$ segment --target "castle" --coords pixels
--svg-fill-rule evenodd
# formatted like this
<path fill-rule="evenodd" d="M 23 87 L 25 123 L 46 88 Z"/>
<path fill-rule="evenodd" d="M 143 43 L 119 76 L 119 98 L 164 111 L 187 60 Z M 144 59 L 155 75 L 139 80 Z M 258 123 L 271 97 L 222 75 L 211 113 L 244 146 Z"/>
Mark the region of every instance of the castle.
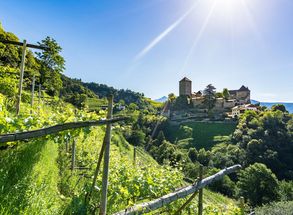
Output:
<path fill-rule="evenodd" d="M 221 97 L 217 98 L 214 107 L 215 111 L 220 112 L 229 112 L 235 107 L 250 104 L 250 91 L 248 87 L 242 86 L 237 90 L 229 90 L 229 95 L 226 99 Z M 203 109 L 205 108 L 203 104 L 204 98 L 202 91 L 192 92 L 192 81 L 186 77 L 183 78 L 183 79 L 179 81 L 179 96 L 186 96 L 189 98 L 189 102 L 192 102 L 194 108 L 199 109 Z"/>

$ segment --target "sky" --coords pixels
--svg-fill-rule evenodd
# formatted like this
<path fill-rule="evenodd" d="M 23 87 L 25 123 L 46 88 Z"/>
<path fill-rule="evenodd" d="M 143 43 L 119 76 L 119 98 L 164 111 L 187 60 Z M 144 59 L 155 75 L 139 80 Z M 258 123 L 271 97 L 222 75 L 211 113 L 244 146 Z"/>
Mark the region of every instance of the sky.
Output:
<path fill-rule="evenodd" d="M 5 30 L 15 33 L 21 40 L 25 39 L 30 43 L 35 43 L 49 36 L 53 37 L 63 48 L 62 54 L 66 61 L 66 75 L 88 82 L 94 82 L 106 84 L 120 89 L 124 88 L 143 93 L 148 97 L 155 99 L 173 93 L 178 94 L 178 82 L 185 76 L 193 81 L 193 91 L 203 90 L 208 84 L 212 84 L 221 92 L 223 88 L 237 89 L 244 85 L 249 87 L 252 99 L 267 102 L 293 102 L 293 0 L 287 0 L 61 0 L 0 0 L 0 21 Z"/>

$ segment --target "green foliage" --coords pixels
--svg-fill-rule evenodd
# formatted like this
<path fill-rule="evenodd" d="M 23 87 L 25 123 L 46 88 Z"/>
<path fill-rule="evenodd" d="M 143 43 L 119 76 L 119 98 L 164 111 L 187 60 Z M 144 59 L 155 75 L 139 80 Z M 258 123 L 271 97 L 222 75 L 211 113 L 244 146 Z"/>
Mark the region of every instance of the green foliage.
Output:
<path fill-rule="evenodd" d="M 168 96 L 168 101 L 172 104 L 176 99 L 176 97 L 174 93 L 170 93 Z"/>
<path fill-rule="evenodd" d="M 291 201 L 287 202 L 285 201 L 283 202 L 276 202 L 265 205 L 261 207 L 259 207 L 255 209 L 255 214 L 258 215 L 291 215 L 293 210 L 293 202 Z"/>
<path fill-rule="evenodd" d="M 190 148 L 188 152 L 188 156 L 192 162 L 193 162 L 197 161 L 198 153 L 198 151 L 194 148 Z"/>
<path fill-rule="evenodd" d="M 208 186 L 212 191 L 219 192 L 227 196 L 232 197 L 234 196 L 236 187 L 235 182 L 232 181 L 229 177 L 230 176 L 225 175 L 222 179 L 213 183 Z M 208 171 L 209 175 L 211 175 L 216 173 L 221 169 L 217 169 L 215 168 Z"/>
<path fill-rule="evenodd" d="M 19 64 L 21 57 L 21 48 L 17 47 L 18 46 L 8 44 L 4 44 L 0 42 L 0 65 L 6 66 L 17 67 Z M 3 40 L 15 41 L 19 41 L 19 39 L 17 37 L 17 36 L 10 32 L 5 32 L 1 25 L 0 30 L 0 39 Z"/>
<path fill-rule="evenodd" d="M 280 200 L 283 201 L 293 201 L 293 181 L 281 181 L 279 182 L 279 186 Z"/>
<path fill-rule="evenodd" d="M 45 39 L 40 42 L 39 41 L 39 45 L 46 47 L 46 50 L 45 50 L 41 52 L 36 52 L 37 58 L 40 65 L 40 83 L 46 87 L 50 95 L 58 95 L 60 90 L 62 87 L 62 82 L 60 73 L 64 72 L 65 66 L 65 62 L 64 58 L 59 54 L 62 50 L 62 49 L 53 38 L 47 37 Z"/>
<path fill-rule="evenodd" d="M 145 143 L 145 136 L 144 132 L 143 132 L 140 130 L 135 130 L 130 134 L 132 135 L 128 138 L 128 142 L 135 146 L 143 146 Z"/>
<path fill-rule="evenodd" d="M 0 66 L 0 93 L 6 95 L 11 98 L 15 96 L 17 92 L 18 88 L 18 81 L 16 78 L 19 72 L 17 70 L 6 66 L 7 67 Z"/>
<path fill-rule="evenodd" d="M 258 112 L 248 111 L 243 114 L 239 120 L 237 128 L 232 137 L 232 142 L 233 142 L 246 151 L 247 156 L 245 160 L 250 164 L 257 162 L 266 164 L 278 177 L 280 179 L 293 179 L 293 155 L 292 120 L 292 116 L 285 112 L 278 110 L 272 111 Z"/>
<path fill-rule="evenodd" d="M 242 163 L 240 164 L 244 163 L 244 162 L 246 158 L 246 154 L 245 150 L 236 145 L 232 145 L 231 143 L 222 143 L 214 146 L 211 150 L 211 156 L 210 165 L 211 165 L 217 168 L 223 168 L 231 166 L 237 164 Z"/>
<path fill-rule="evenodd" d="M 278 110 L 282 112 L 287 112 L 286 107 L 282 104 L 275 104 L 277 105 L 273 105 L 271 108 L 272 111 L 277 111 Z"/>
<path fill-rule="evenodd" d="M 209 111 L 215 106 L 216 98 L 216 93 L 215 89 L 217 89 L 211 84 L 210 84 L 204 89 L 203 93 L 204 99 L 203 103 L 205 106 Z"/>
<path fill-rule="evenodd" d="M 124 90 L 125 89 L 118 90 L 108 86 L 104 84 L 99 84 L 91 82 L 92 83 L 82 83 L 85 87 L 89 89 L 93 92 L 100 98 L 104 98 L 110 95 L 114 95 L 114 102 L 117 103 L 121 100 L 123 100 L 127 106 L 128 105 L 132 104 L 130 108 L 133 110 L 138 109 L 146 109 L 153 112 L 155 108 L 161 108 L 161 104 L 158 104 L 146 98 L 145 99 L 143 93 L 139 93 L 129 90 L 130 89 Z"/>
<path fill-rule="evenodd" d="M 207 166 L 210 160 L 211 155 L 210 151 L 207 150 L 207 151 L 203 148 L 202 148 L 198 151 L 197 160 L 200 164 L 201 164 L 205 166 Z"/>
<path fill-rule="evenodd" d="M 192 137 L 193 131 L 192 127 L 190 127 L 186 125 L 181 125 L 179 129 L 179 131 L 182 135 L 183 140 L 184 138 L 188 138 Z"/>
<path fill-rule="evenodd" d="M 251 165 L 245 169 L 240 171 L 239 176 L 239 180 L 237 183 L 238 191 L 238 195 L 243 197 L 249 201 L 251 205 L 255 206 L 265 204 L 278 199 L 278 181 L 276 177 L 271 170 L 267 168 L 264 164 L 256 163 Z"/>
<path fill-rule="evenodd" d="M 174 110 L 184 110 L 192 107 L 192 103 L 188 101 L 190 100 L 189 99 L 188 96 L 180 95 L 182 96 L 178 96 L 173 102 L 172 104 L 171 102 L 171 109 Z"/>
<path fill-rule="evenodd" d="M 222 93 L 224 98 L 227 100 L 229 99 L 230 95 L 229 90 L 226 88 L 224 88 Z"/>

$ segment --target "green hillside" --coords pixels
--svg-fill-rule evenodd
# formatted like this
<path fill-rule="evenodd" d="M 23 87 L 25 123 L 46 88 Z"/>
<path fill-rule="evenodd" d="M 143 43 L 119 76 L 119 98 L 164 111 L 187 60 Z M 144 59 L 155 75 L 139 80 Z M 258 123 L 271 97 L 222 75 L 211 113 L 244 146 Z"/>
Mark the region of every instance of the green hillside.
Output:
<path fill-rule="evenodd" d="M 236 124 L 228 123 L 222 123 L 216 122 L 218 123 L 195 122 L 190 122 L 186 123 L 182 123 L 181 125 L 169 125 L 164 128 L 164 132 L 166 136 L 170 141 L 174 142 L 178 140 L 186 138 L 186 132 L 183 127 L 186 126 L 190 128 L 192 133 L 191 137 L 193 138 L 192 143 L 190 146 L 198 149 L 202 148 L 209 149 L 215 145 L 227 139 L 227 136 L 231 135 L 236 129 Z"/>

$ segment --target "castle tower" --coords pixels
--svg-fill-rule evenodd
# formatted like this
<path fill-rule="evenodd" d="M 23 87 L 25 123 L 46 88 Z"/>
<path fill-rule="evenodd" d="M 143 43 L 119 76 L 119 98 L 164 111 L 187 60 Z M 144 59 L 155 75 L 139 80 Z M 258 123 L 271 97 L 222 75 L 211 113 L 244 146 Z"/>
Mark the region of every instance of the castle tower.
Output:
<path fill-rule="evenodd" d="M 191 97 L 192 91 L 192 81 L 185 77 L 183 79 L 179 81 L 179 96 L 183 96 L 182 95 Z"/>

